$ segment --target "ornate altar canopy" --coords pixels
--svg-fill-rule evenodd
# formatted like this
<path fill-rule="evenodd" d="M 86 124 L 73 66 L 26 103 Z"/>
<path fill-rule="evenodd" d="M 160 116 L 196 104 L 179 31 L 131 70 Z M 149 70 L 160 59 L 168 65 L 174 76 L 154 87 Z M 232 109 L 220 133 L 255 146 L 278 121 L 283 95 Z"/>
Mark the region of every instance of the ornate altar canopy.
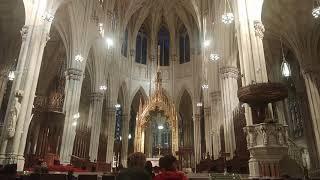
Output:
<path fill-rule="evenodd" d="M 135 135 L 134 152 L 144 152 L 145 136 L 145 129 L 148 123 L 151 119 L 150 112 L 155 111 L 162 111 L 168 122 L 172 130 L 171 143 L 172 141 L 171 150 L 174 155 L 178 150 L 178 124 L 177 115 L 174 103 L 165 95 L 165 91 L 162 86 L 162 82 L 161 73 L 158 66 L 158 69 L 156 77 L 156 82 L 155 80 L 156 85 L 154 93 L 151 96 L 149 100 L 148 99 L 144 105 L 140 100 L 139 110 L 137 114 L 136 121 L 136 130 Z"/>

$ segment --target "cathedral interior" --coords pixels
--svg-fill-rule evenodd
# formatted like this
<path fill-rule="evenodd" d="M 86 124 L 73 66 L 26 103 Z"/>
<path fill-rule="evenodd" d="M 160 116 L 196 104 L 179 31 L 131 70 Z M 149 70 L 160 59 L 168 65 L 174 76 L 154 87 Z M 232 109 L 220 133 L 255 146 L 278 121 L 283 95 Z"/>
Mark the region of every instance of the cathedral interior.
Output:
<path fill-rule="evenodd" d="M 39 161 L 45 162 L 51 171 L 60 171 L 68 165 L 75 169 L 88 170 L 94 168 L 98 172 L 114 172 L 120 165 L 126 167 L 128 155 L 142 151 L 154 164 L 164 154 L 173 154 L 178 160 L 179 170 L 199 175 L 203 173 L 231 173 L 250 178 L 280 178 L 284 173 L 293 177 L 320 177 L 320 0 L 0 0 L 0 168 L 15 163 L 19 172 L 32 169 Z"/>

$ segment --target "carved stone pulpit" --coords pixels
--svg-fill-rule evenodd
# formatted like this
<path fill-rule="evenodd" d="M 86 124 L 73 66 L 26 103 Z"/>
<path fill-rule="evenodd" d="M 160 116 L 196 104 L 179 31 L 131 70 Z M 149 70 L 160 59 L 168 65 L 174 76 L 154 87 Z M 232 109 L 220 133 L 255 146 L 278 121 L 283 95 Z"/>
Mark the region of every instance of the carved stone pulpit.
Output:
<path fill-rule="evenodd" d="M 269 104 L 275 102 L 282 100 L 287 97 L 287 88 L 283 85 L 279 83 L 258 83 L 243 87 L 238 90 L 238 97 L 241 102 L 248 103 L 251 109 L 253 124 L 248 124 L 244 129 L 245 134 L 246 132 L 247 146 L 250 153 L 249 168 L 250 174 L 250 178 L 280 178 L 280 172 L 279 162 L 288 152 L 288 139 L 287 126 L 278 123 L 277 119 L 274 118 Z"/>

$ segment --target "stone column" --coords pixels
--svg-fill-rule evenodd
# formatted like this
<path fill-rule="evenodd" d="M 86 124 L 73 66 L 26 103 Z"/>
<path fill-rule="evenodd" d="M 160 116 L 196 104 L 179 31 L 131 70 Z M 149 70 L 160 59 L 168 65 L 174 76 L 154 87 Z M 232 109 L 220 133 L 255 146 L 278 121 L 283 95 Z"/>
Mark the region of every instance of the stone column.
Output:
<path fill-rule="evenodd" d="M 320 110 L 319 112 L 320 106 L 320 100 L 319 87 L 319 70 L 305 68 L 303 72 L 303 76 L 305 81 L 305 83 L 308 99 L 309 106 L 312 123 L 314 138 L 314 144 L 316 147 L 316 151 L 317 157 L 313 157 L 317 159 L 317 164 L 313 165 L 312 169 L 320 169 L 319 161 L 320 155 Z"/>
<path fill-rule="evenodd" d="M 13 83 L 6 114 L 4 126 L 12 130 L 11 132 L 13 136 L 8 135 L 8 131 L 2 131 L 1 139 L 0 160 L 5 163 L 17 163 L 18 171 L 23 170 L 24 164 L 24 157 L 23 157 L 26 141 L 29 125 L 31 121 L 32 115 L 31 115 L 36 88 L 39 76 L 43 52 L 45 46 L 49 38 L 48 34 L 51 26 L 51 22 L 40 22 L 40 20 L 34 20 L 37 25 L 30 25 L 24 26 L 21 32 L 22 36 L 22 43 L 16 71 L 16 77 Z M 6 162 L 2 161 L 6 159 Z"/>
<path fill-rule="evenodd" d="M 194 125 L 194 149 L 195 159 L 195 163 L 198 164 L 200 162 L 201 158 L 201 139 L 200 122 L 200 115 L 198 114 L 194 114 L 194 119 L 193 117 Z"/>
<path fill-rule="evenodd" d="M 116 117 L 115 116 L 115 108 L 109 107 L 107 110 L 107 119 L 108 123 L 107 134 L 107 147 L 106 162 L 108 163 L 112 163 L 113 157 L 114 144 L 115 128 Z"/>
<path fill-rule="evenodd" d="M 60 156 L 60 160 L 61 164 L 69 164 L 70 162 L 73 149 L 74 141 L 76 133 L 76 126 L 72 124 L 78 120 L 74 118 L 74 115 L 78 113 L 80 100 L 81 90 L 83 78 L 83 71 L 79 69 L 72 68 L 68 68 L 66 72 L 66 78 L 65 95 L 64 106 L 65 118 L 63 131 L 61 143 Z"/>
<path fill-rule="evenodd" d="M 213 153 L 214 159 L 218 159 L 221 149 L 220 129 L 220 127 L 223 123 L 222 114 L 221 92 L 219 91 L 214 92 L 210 93 L 211 107 L 211 114 L 215 116 L 212 116 L 211 131 L 210 129 L 212 138 L 211 140 L 213 145 Z"/>
<path fill-rule="evenodd" d="M 123 166 L 126 167 L 127 167 L 128 148 L 129 134 L 129 126 L 130 116 L 127 115 L 129 114 L 123 114 L 122 117 L 122 121 L 123 125 L 122 130 L 122 144 L 121 161 Z"/>
<path fill-rule="evenodd" d="M 234 151 L 236 150 L 236 146 L 234 128 L 234 124 L 232 114 L 233 116 L 233 111 L 238 107 L 239 103 L 239 101 L 237 95 L 238 85 L 237 81 L 238 75 L 238 69 L 234 67 L 222 67 L 219 71 L 220 75 L 221 97 L 222 95 L 223 117 L 224 130 L 225 144 L 225 149 L 226 153 L 230 153 L 230 154 L 229 158 L 232 159 L 234 155 Z"/>
<path fill-rule="evenodd" d="M 212 124 L 211 119 L 211 107 L 208 107 L 204 108 L 205 124 L 205 133 L 206 149 L 206 153 L 210 153 L 208 154 L 212 155 L 212 130 L 211 126 L 212 128 L 211 122 Z"/>
<path fill-rule="evenodd" d="M 241 72 L 242 86 L 247 86 L 252 84 L 268 82 L 267 72 L 266 67 L 263 44 L 262 40 L 264 36 L 265 28 L 261 21 L 261 17 L 262 7 L 264 0 L 236 0 L 235 3 L 235 20 L 239 51 L 239 55 Z M 245 105 L 245 110 L 247 126 L 252 124 L 252 117 L 251 110 L 249 106 Z"/>
<path fill-rule="evenodd" d="M 103 104 L 104 94 L 103 94 L 99 92 L 96 92 L 91 94 L 90 108 L 89 113 L 89 122 L 88 127 L 91 127 L 91 133 L 90 144 L 89 153 L 90 161 L 93 162 L 97 159 L 99 143 L 100 132 L 101 128 L 101 121 Z"/>

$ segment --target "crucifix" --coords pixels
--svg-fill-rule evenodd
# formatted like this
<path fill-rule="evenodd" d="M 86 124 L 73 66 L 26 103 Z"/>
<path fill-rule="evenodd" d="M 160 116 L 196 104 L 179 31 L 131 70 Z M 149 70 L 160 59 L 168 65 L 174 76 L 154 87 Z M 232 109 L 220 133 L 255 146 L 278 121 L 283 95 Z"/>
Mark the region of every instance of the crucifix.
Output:
<path fill-rule="evenodd" d="M 226 158 L 230 156 L 230 153 L 222 152 L 220 152 L 220 157 L 222 157 L 224 161 L 224 172 L 225 176 L 227 173 L 227 169 Z"/>

